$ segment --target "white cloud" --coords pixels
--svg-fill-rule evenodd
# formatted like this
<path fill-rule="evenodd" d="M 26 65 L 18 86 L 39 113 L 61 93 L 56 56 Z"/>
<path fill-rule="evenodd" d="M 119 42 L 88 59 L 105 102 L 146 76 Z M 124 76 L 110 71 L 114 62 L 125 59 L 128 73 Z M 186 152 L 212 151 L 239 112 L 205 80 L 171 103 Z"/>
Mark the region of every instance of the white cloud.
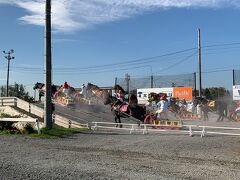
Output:
<path fill-rule="evenodd" d="M 240 0 L 52 0 L 52 23 L 53 27 L 56 31 L 65 32 L 69 32 L 78 30 L 88 28 L 97 24 L 110 22 L 115 21 L 148 11 L 159 9 L 174 8 L 197 8 L 201 7 L 214 8 L 223 8 L 227 7 L 238 8 L 240 7 Z M 27 15 L 19 18 L 20 21 L 29 24 L 40 25 L 44 25 L 44 15 L 45 7 L 44 0 L 0 0 L 0 4 L 9 3 L 24 9 L 27 11 Z"/>

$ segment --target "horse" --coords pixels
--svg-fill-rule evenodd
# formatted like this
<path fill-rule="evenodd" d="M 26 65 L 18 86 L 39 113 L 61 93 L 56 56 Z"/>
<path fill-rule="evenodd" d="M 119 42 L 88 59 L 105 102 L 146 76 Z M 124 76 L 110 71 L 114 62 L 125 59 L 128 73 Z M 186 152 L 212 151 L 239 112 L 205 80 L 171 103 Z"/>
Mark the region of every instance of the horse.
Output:
<path fill-rule="evenodd" d="M 33 90 L 34 90 L 38 89 L 39 93 L 39 101 L 40 103 L 41 99 L 45 94 L 45 84 L 44 83 L 40 83 L 38 82 L 34 85 Z M 56 93 L 59 87 L 60 86 L 52 85 L 52 96 Z"/>
<path fill-rule="evenodd" d="M 59 96 L 63 97 L 64 96 L 69 97 L 73 99 L 80 100 L 78 99 L 82 98 L 81 94 L 80 93 L 76 91 L 76 89 L 70 86 L 68 86 L 68 90 L 66 92 L 66 89 L 62 86 L 60 86 L 56 92 L 54 96 L 55 97 Z"/>
<path fill-rule="evenodd" d="M 103 104 L 107 105 L 107 104 L 111 105 L 111 110 L 112 110 L 114 114 L 114 118 L 116 123 L 121 123 L 121 118 L 129 118 L 134 117 L 131 119 L 137 121 L 139 124 L 144 121 L 146 112 L 145 108 L 142 108 L 144 107 L 138 105 L 136 95 L 133 94 L 129 96 L 129 103 L 120 101 L 120 100 L 113 96 L 109 95 L 105 101 L 105 103 Z M 120 127 L 122 127 L 121 124 Z"/>
<path fill-rule="evenodd" d="M 97 97 L 103 101 L 104 105 L 111 105 L 111 111 L 113 111 L 114 115 L 115 122 L 117 123 L 121 123 L 121 118 L 125 118 L 134 117 L 134 121 L 136 118 L 138 123 L 143 122 L 146 111 L 145 109 L 137 104 L 137 99 L 136 95 L 131 95 L 129 98 L 129 103 L 121 101 L 114 96 L 112 96 L 108 90 L 99 88 L 99 87 L 93 84 L 89 83 L 88 82 L 87 89 L 88 95 Z M 116 85 L 112 88 L 115 89 Z M 118 85 L 118 88 L 122 88 Z M 121 124 L 120 127 L 122 127 Z"/>
<path fill-rule="evenodd" d="M 105 103 L 105 101 L 110 94 L 110 92 L 106 89 L 102 89 L 98 87 L 98 86 L 91 83 L 88 83 L 87 86 L 87 97 L 96 97 L 102 101 L 103 101 L 104 105 Z"/>

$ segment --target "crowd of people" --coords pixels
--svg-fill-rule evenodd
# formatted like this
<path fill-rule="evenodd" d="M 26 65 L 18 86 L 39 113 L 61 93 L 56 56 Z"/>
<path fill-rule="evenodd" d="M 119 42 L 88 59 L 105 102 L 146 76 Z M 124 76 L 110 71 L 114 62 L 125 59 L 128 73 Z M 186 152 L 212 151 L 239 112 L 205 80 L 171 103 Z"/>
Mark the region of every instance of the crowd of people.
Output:
<path fill-rule="evenodd" d="M 188 101 L 188 103 L 185 99 L 171 98 L 165 96 L 167 95 L 161 95 L 161 92 L 160 94 L 156 96 L 157 95 L 153 96 L 159 98 L 151 98 L 154 102 L 154 106 L 158 109 L 154 112 L 156 112 L 158 119 L 168 119 L 168 112 L 170 108 L 172 112 L 174 112 L 180 116 L 184 114 L 189 114 L 189 113 L 198 115 L 203 121 L 208 121 L 209 119 L 209 113 L 211 112 L 216 114 L 217 116 L 216 122 L 221 122 L 225 120 L 229 121 L 230 120 L 236 120 L 236 114 L 240 114 L 240 101 L 238 104 L 236 101 L 234 105 L 222 100 L 212 101 L 214 103 L 213 107 L 209 106 L 209 101 L 203 98 L 196 98 L 191 101 Z"/>

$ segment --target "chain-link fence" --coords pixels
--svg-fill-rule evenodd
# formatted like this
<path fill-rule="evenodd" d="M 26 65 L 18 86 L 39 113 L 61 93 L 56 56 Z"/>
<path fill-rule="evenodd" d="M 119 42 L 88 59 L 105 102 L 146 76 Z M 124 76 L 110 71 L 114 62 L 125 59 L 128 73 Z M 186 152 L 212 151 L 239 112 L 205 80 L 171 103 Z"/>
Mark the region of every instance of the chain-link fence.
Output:
<path fill-rule="evenodd" d="M 154 88 L 165 87 L 184 86 L 189 86 L 193 88 L 194 90 L 196 87 L 196 73 L 191 73 L 189 74 L 171 75 L 157 76 L 153 76 L 137 78 L 132 78 L 128 75 L 127 74 L 125 78 L 116 78 L 116 84 L 118 84 L 124 88 L 127 91 L 129 86 L 129 91 L 141 88 Z"/>

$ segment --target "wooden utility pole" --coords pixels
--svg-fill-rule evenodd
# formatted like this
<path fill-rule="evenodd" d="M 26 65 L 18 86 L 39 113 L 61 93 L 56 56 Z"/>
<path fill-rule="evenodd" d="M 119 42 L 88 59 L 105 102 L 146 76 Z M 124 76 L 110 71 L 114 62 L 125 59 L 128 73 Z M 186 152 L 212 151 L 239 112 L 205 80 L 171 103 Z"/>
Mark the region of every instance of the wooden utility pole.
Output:
<path fill-rule="evenodd" d="M 13 58 L 14 60 L 14 57 L 10 55 L 15 52 L 14 51 L 12 48 L 11 50 L 7 52 L 3 51 L 4 54 L 6 54 L 5 58 L 6 58 L 8 62 L 7 63 L 7 79 L 6 94 L 7 98 L 9 95 L 9 70 L 10 62 Z"/>
<path fill-rule="evenodd" d="M 45 92 L 44 111 L 44 126 L 51 129 L 52 127 L 52 84 L 52 80 L 51 75 L 52 71 L 51 54 L 51 0 L 46 0 L 45 19 Z"/>
<path fill-rule="evenodd" d="M 151 73 L 151 88 L 153 88 L 153 75 Z"/>
<path fill-rule="evenodd" d="M 125 73 L 125 77 L 127 89 L 127 93 L 129 94 L 130 89 L 129 85 L 130 87 L 130 75 L 126 74 Z"/>
<path fill-rule="evenodd" d="M 196 72 L 194 72 L 194 97 L 196 98 L 197 93 L 196 84 L 197 84 L 196 79 Z"/>
<path fill-rule="evenodd" d="M 115 81 L 114 85 L 118 84 L 117 83 L 117 77 L 115 77 Z"/>
<path fill-rule="evenodd" d="M 233 87 L 235 84 L 235 73 L 234 68 L 232 72 L 233 72 L 232 76 L 233 74 Z"/>
<path fill-rule="evenodd" d="M 201 51 L 200 36 L 200 29 L 198 29 L 198 70 L 199 84 L 199 97 L 202 97 L 202 85 L 201 70 Z"/>

